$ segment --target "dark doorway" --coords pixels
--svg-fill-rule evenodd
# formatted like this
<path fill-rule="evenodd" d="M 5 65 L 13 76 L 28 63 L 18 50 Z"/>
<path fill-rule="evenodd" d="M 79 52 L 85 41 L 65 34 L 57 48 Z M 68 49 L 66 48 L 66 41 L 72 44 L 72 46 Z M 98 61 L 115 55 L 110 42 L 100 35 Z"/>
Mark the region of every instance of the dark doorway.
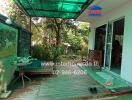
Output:
<path fill-rule="evenodd" d="M 112 48 L 112 52 L 111 67 L 111 71 L 116 72 L 114 73 L 120 74 L 121 70 L 121 66 L 122 56 L 122 51 L 123 43 L 124 29 L 124 25 L 125 19 L 123 18 L 121 19 L 120 19 L 116 21 L 113 22 L 113 39 Z"/>
<path fill-rule="evenodd" d="M 104 51 L 105 43 L 106 29 L 106 24 L 102 26 L 96 28 L 95 37 L 95 50 L 99 50 L 102 51 L 102 64 L 101 64 L 103 67 L 104 59 L 103 61 L 104 57 Z"/>

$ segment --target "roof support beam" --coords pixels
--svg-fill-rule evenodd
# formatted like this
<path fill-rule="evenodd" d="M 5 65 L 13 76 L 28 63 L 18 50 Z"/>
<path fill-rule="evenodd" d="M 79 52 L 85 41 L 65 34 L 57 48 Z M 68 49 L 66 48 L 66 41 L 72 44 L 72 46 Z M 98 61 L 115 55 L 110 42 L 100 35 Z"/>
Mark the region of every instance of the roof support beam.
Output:
<path fill-rule="evenodd" d="M 23 10 L 23 13 L 24 11 L 26 15 L 29 16 L 28 12 L 26 10 L 23 6 L 21 2 L 20 1 L 20 0 L 15 1 L 15 0 L 14 1 L 17 6 Z"/>
<path fill-rule="evenodd" d="M 62 11 L 52 10 L 40 9 L 34 9 L 32 10 L 32 8 L 25 8 L 25 10 L 26 10 L 30 11 L 28 10 L 32 11 L 40 11 L 53 12 L 57 12 L 66 13 L 70 13 L 79 14 L 81 12 L 77 12 L 67 11 Z"/>
<path fill-rule="evenodd" d="M 87 0 L 87 1 L 83 6 L 81 11 L 79 15 L 78 13 L 78 16 L 75 18 L 77 19 L 84 11 L 94 0 Z"/>
<path fill-rule="evenodd" d="M 40 16 L 42 15 L 38 16 L 37 17 L 41 17 L 54 18 L 61 18 L 63 17 L 58 16 L 54 17 L 48 16 Z M 69 16 L 68 18 L 62 18 L 64 19 L 74 19 L 72 17 L 70 18 Z M 35 15 L 32 15 L 32 17 L 36 17 Z"/>
<path fill-rule="evenodd" d="M 60 3 L 62 1 L 58 1 L 52 0 L 54 1 L 50 1 L 46 0 L 48 1 L 45 0 L 43 1 L 38 2 L 40 1 L 36 2 L 33 3 L 37 4 L 48 3 Z M 77 4 L 82 4 L 82 5 L 86 3 L 82 2 L 77 1 L 79 2 L 71 1 L 63 1 L 64 3 Z"/>

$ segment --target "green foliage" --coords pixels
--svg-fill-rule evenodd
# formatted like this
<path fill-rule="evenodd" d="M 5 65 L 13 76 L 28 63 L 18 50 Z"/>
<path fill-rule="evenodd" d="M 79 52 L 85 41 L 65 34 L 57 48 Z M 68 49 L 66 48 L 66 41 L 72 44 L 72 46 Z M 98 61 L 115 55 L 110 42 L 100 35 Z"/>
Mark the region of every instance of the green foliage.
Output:
<path fill-rule="evenodd" d="M 85 49 L 82 49 L 80 53 L 82 57 L 83 56 L 87 56 L 88 54 L 88 48 L 83 48 Z"/>
<path fill-rule="evenodd" d="M 53 59 L 52 58 L 53 62 L 58 62 L 60 59 L 60 54 L 61 56 L 64 52 L 64 47 L 60 45 L 52 47 Z"/>
<path fill-rule="evenodd" d="M 87 45 L 88 43 L 88 38 L 90 30 L 89 29 L 89 24 L 87 23 L 80 22 L 70 21 L 72 22 L 68 21 L 70 22 L 65 23 L 65 27 L 64 29 L 66 30 L 64 30 L 62 35 L 62 39 L 64 43 L 68 43 L 72 46 L 70 48 L 72 49 L 69 51 L 77 54 L 79 50 L 80 51 L 84 49 L 82 48 L 89 46 Z M 82 45 L 85 44 L 85 46 Z"/>
<path fill-rule="evenodd" d="M 62 62 L 66 62 L 72 60 L 70 61 L 77 60 L 78 60 L 82 57 L 80 55 L 72 54 L 71 53 L 66 55 L 62 55 L 61 54 L 60 59 Z"/>
<path fill-rule="evenodd" d="M 59 56 L 64 53 L 63 46 L 53 46 L 49 45 L 45 46 L 41 45 L 35 45 L 32 47 L 33 53 L 32 51 L 32 56 L 35 58 L 37 58 L 41 60 L 50 61 L 54 61 L 55 62 L 59 61 Z"/>
<path fill-rule="evenodd" d="M 17 47 L 16 43 L 17 35 L 17 30 L 15 30 L 15 29 L 4 24 L 0 23 L 0 58 L 8 57 L 14 55 L 16 55 L 16 45 Z"/>
<path fill-rule="evenodd" d="M 19 10 L 17 6 L 12 0 L 8 0 L 8 7 L 7 5 L 6 10 L 8 14 L 11 18 L 12 19 L 19 25 L 28 30 L 29 28 L 29 17 L 26 15 L 25 14 L 20 8 Z"/>
<path fill-rule="evenodd" d="M 70 42 L 71 47 L 70 47 L 76 54 L 77 50 L 80 50 L 81 48 L 81 42 L 82 38 L 80 36 L 76 36 L 70 33 L 69 35 L 68 33 L 68 39 L 67 40 L 69 44 Z"/>

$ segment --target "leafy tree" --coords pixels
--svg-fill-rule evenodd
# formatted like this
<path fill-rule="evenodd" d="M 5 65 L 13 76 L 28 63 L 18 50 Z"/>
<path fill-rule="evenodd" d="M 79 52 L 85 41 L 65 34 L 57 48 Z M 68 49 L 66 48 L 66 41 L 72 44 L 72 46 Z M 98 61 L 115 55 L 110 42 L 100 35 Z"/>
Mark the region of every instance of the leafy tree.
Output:
<path fill-rule="evenodd" d="M 14 4 L 13 0 L 8 0 L 8 7 L 7 5 L 6 10 L 10 18 L 14 19 L 12 20 L 14 21 L 19 25 L 20 25 L 24 28 L 29 30 L 29 17 L 26 15 L 25 14 L 22 10 L 18 8 L 16 4 Z M 28 27 L 28 28 L 27 29 L 27 27 Z"/>

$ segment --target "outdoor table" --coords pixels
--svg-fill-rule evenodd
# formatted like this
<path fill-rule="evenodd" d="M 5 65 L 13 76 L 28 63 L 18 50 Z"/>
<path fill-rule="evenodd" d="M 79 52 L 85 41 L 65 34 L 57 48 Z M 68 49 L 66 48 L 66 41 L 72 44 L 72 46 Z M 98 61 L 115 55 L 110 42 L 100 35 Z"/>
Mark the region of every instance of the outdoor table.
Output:
<path fill-rule="evenodd" d="M 19 75 L 14 81 L 15 83 L 20 77 L 22 79 L 23 89 L 25 87 L 25 83 L 24 78 L 28 79 L 31 83 L 31 79 L 24 74 L 24 67 L 32 63 L 17 63 L 16 66 L 18 67 Z"/>

